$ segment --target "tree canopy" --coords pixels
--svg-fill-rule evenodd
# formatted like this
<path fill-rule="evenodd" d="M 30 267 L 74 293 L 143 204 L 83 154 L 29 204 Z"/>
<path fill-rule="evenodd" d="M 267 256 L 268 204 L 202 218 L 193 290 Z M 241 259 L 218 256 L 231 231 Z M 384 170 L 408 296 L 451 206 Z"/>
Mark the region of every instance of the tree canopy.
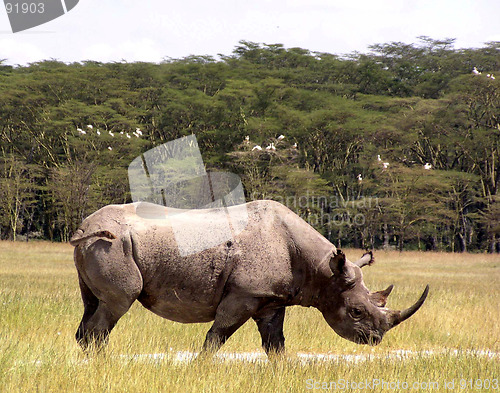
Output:
<path fill-rule="evenodd" d="M 130 202 L 126 168 L 141 152 L 184 135 L 196 134 L 208 170 L 229 170 L 242 176 L 247 200 L 267 198 L 283 202 L 336 244 L 344 246 L 500 252 L 499 150 L 500 146 L 500 42 L 489 42 L 479 49 L 454 49 L 454 39 L 437 40 L 424 36 L 416 43 L 392 42 L 372 45 L 369 52 L 341 56 L 272 44 L 241 41 L 230 55 L 196 56 L 153 63 L 103 63 L 88 61 L 68 64 L 51 60 L 15 67 L 0 65 L 0 238 L 44 238 L 67 241 L 84 217 L 105 204 Z"/>

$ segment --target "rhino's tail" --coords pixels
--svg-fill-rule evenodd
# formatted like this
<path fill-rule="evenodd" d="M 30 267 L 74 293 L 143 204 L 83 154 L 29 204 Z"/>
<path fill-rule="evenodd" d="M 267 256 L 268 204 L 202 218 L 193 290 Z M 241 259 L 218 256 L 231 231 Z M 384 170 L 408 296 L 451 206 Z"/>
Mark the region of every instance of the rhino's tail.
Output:
<path fill-rule="evenodd" d="M 85 235 L 83 231 L 80 229 L 78 229 L 69 241 L 71 245 L 76 246 L 80 244 L 82 242 L 90 238 L 94 237 L 98 237 L 112 239 L 116 239 L 116 236 L 112 233 L 106 230 L 98 231 Z"/>

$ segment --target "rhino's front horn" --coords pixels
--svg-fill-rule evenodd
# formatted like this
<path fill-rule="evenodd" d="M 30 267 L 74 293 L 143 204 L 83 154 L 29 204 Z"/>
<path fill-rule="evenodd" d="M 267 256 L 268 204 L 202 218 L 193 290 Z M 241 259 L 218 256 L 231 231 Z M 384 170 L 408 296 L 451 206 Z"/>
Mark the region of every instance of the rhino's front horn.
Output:
<path fill-rule="evenodd" d="M 429 291 L 429 285 L 427 285 L 419 300 L 413 305 L 410 307 L 400 312 L 396 312 L 395 315 L 396 314 L 392 324 L 391 328 L 399 324 L 409 318 L 415 313 L 417 312 L 419 308 L 423 305 L 424 301 L 425 301 Z"/>

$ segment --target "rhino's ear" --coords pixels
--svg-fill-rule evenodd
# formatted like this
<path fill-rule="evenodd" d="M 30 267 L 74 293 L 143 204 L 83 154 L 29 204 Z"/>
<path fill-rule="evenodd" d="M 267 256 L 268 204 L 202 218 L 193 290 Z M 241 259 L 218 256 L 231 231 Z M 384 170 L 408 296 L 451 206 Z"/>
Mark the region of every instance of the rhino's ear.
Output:
<path fill-rule="evenodd" d="M 333 275 L 337 275 L 342 274 L 345 270 L 345 264 L 346 260 L 345 255 L 340 249 L 338 249 L 336 254 L 333 254 L 330 258 L 329 265 Z"/>
<path fill-rule="evenodd" d="M 336 277 L 341 279 L 347 283 L 351 283 L 354 278 L 351 273 L 347 264 L 346 263 L 346 258 L 344 253 L 339 249 L 338 249 L 336 254 L 332 255 L 330 258 L 329 265 L 333 275 L 332 277 Z"/>

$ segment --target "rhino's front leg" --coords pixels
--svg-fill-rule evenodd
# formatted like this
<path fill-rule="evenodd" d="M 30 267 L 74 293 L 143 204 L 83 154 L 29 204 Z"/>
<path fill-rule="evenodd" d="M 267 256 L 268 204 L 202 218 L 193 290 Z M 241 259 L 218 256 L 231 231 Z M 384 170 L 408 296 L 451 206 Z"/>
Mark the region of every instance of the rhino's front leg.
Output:
<path fill-rule="evenodd" d="M 281 308 L 269 310 L 253 318 L 257 324 L 262 340 L 262 345 L 267 355 L 279 354 L 283 352 L 285 340 L 283 332 L 283 328 L 285 313 L 285 307 L 281 307 Z"/>
<path fill-rule="evenodd" d="M 217 309 L 214 322 L 207 334 L 203 347 L 202 353 L 214 353 L 225 343 L 230 336 L 250 318 L 255 314 L 259 306 L 259 300 L 254 298 L 250 298 L 242 296 L 228 294 L 221 302 Z"/>

